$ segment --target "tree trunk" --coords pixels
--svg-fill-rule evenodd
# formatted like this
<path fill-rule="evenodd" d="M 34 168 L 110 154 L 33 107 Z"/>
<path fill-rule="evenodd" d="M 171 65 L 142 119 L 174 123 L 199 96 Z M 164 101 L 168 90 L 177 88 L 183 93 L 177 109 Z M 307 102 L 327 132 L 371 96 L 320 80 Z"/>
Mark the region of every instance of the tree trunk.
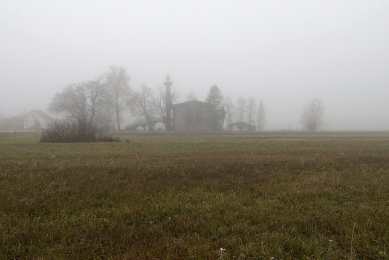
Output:
<path fill-rule="evenodd" d="M 117 125 L 117 129 L 120 130 L 120 124 L 119 113 L 118 109 L 116 109 L 116 113 Z"/>

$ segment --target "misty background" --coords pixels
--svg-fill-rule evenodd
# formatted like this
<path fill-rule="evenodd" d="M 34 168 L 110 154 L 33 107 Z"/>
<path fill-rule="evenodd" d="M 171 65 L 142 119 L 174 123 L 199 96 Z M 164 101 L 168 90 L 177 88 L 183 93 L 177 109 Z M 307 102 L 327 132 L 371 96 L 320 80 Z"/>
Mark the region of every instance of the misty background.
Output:
<path fill-rule="evenodd" d="M 304 105 L 314 98 L 321 98 L 325 106 L 326 130 L 389 130 L 389 1 L 362 1 L 358 0 L 332 1 L 229 1 L 225 0 L 203 1 L 123 1 L 5 1 L 0 1 L 0 115 L 7 116 L 21 115 L 34 109 L 46 110 L 54 95 L 70 84 L 91 80 L 107 72 L 110 65 L 121 66 L 129 70 L 131 89 L 138 89 L 143 82 L 153 89 L 162 86 L 168 72 L 183 101 L 191 90 L 203 102 L 211 85 L 217 85 L 225 97 L 229 96 L 235 101 L 240 95 L 264 100 L 266 108 L 266 130 L 290 129 L 301 130 L 300 118 Z"/>

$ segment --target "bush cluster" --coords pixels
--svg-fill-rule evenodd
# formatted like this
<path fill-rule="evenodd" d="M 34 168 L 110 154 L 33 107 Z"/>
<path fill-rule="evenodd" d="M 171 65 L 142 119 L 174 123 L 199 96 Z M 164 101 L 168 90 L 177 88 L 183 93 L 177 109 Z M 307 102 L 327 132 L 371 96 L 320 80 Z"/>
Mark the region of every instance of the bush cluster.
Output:
<path fill-rule="evenodd" d="M 67 120 L 56 120 L 44 130 L 43 131 L 39 142 L 67 143 L 80 142 L 120 142 L 120 138 L 110 136 L 104 129 L 97 127 L 97 126 L 85 121 Z"/>

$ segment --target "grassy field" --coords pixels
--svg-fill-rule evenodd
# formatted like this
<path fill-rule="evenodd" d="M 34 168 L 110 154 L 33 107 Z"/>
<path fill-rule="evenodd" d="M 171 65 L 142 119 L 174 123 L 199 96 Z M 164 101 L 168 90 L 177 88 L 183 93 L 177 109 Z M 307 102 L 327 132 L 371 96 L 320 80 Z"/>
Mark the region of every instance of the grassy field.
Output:
<path fill-rule="evenodd" d="M 255 135 L 220 134 L 206 135 L 129 134 L 119 133 L 122 143 L 84 143 L 58 144 L 38 143 L 39 135 L 32 133 L 0 133 L 0 259 L 238 259 L 360 259 L 389 259 L 389 133 L 263 133 Z M 221 247 L 225 249 L 221 257 L 218 252 Z"/>

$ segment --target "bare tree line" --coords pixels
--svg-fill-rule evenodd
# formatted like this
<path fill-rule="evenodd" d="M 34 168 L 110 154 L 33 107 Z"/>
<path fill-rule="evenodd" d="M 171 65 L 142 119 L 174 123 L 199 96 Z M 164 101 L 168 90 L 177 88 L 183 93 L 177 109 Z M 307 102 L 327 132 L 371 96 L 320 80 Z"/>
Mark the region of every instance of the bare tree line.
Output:
<path fill-rule="evenodd" d="M 146 84 L 142 84 L 139 89 L 133 92 L 132 93 L 127 101 L 127 106 L 129 107 L 131 114 L 139 120 L 146 120 L 150 130 L 154 130 L 153 126 L 152 121 L 157 118 L 161 118 L 163 122 L 166 122 L 166 116 L 167 118 L 166 109 L 166 91 L 160 86 L 155 93 L 152 88 L 148 88 Z M 170 100 L 174 103 L 178 100 L 179 94 L 177 90 L 173 89 L 170 95 Z"/>
<path fill-rule="evenodd" d="M 249 124 L 257 124 L 257 130 L 259 131 L 264 130 L 266 123 L 266 108 L 263 100 L 261 98 L 258 104 L 255 99 L 251 97 L 248 99 L 240 95 L 234 104 L 233 100 L 229 97 L 226 97 L 225 102 L 226 118 L 226 122 L 227 126 L 237 121 L 242 122 Z M 308 103 L 304 106 L 302 116 L 301 114 L 300 121 L 306 131 L 315 131 L 319 130 L 323 127 L 325 123 L 324 116 L 324 105 L 321 99 L 314 98 Z"/>
<path fill-rule="evenodd" d="M 120 129 L 120 122 L 122 118 L 122 114 L 125 109 L 125 102 L 131 93 L 129 82 L 130 78 L 127 72 L 124 68 L 120 67 L 111 66 L 107 73 L 98 77 L 94 80 L 69 85 L 63 89 L 60 93 L 55 94 L 48 108 L 50 112 L 64 115 L 66 118 L 75 120 L 81 123 L 87 122 L 90 126 L 96 125 L 102 128 L 109 128 L 115 120 L 118 129 Z"/>
<path fill-rule="evenodd" d="M 67 118 L 102 128 L 109 129 L 114 123 L 120 131 L 124 112 L 129 111 L 137 120 L 147 122 L 150 130 L 154 130 L 152 121 L 156 119 L 162 119 L 163 122 L 167 122 L 166 117 L 166 102 L 167 98 L 171 104 L 177 103 L 180 95 L 176 89 L 171 90 L 170 97 L 166 96 L 166 91 L 162 86 L 155 90 L 143 84 L 137 89 L 133 91 L 130 87 L 130 77 L 126 69 L 122 67 L 111 66 L 108 72 L 90 81 L 67 85 L 61 92 L 55 94 L 48 108 L 50 112 L 63 115 Z M 213 102 L 216 107 L 224 109 L 225 117 L 225 122 L 227 126 L 235 122 L 242 122 L 252 125 L 256 124 L 258 131 L 264 130 L 266 123 L 266 108 L 263 99 L 256 100 L 253 97 L 247 98 L 239 96 L 234 103 L 231 97 L 223 98 L 220 91 L 217 86 L 212 86 L 206 102 Z M 314 99 L 304 107 L 300 121 L 307 131 L 315 131 L 321 128 L 324 124 L 324 107 L 323 102 L 319 99 Z M 198 99 L 194 92 L 189 92 L 186 96 L 187 101 Z"/>
<path fill-rule="evenodd" d="M 89 125 L 96 125 L 102 128 L 109 128 L 115 122 L 117 129 L 121 129 L 122 114 L 128 109 L 137 120 L 147 122 L 150 130 L 154 130 L 152 121 L 157 118 L 166 123 L 166 91 L 162 86 L 155 90 L 143 83 L 139 88 L 134 90 L 130 88 L 130 78 L 127 71 L 121 67 L 111 66 L 108 72 L 90 81 L 67 85 L 60 93 L 55 94 L 48 108 L 50 112 L 63 115 L 67 118 L 73 119 L 79 122 L 88 122 Z M 258 123 L 258 130 L 264 130 L 266 119 L 265 105 L 261 99 L 258 107 L 255 98 L 246 99 L 240 95 L 235 104 L 229 96 L 224 100 L 218 86 L 211 86 L 206 102 L 213 103 L 218 108 L 224 108 L 227 125 L 237 121 L 246 122 L 250 124 Z M 177 90 L 173 88 L 170 98 L 172 104 L 177 102 L 180 96 Z M 187 101 L 198 99 L 194 92 L 190 92 L 186 97 Z"/>
<path fill-rule="evenodd" d="M 122 67 L 111 66 L 108 72 L 94 80 L 69 85 L 63 89 L 60 93 L 55 94 L 48 108 L 50 112 L 63 115 L 67 118 L 85 123 L 86 122 L 91 126 L 97 126 L 101 128 L 110 128 L 114 122 L 120 131 L 124 112 L 129 110 L 133 116 L 140 120 L 145 120 L 148 122 L 150 129 L 153 129 L 151 122 L 154 118 L 162 118 L 165 122 L 166 116 L 165 106 L 166 98 L 166 94 L 164 89 L 160 87 L 155 91 L 147 86 L 146 84 L 142 84 L 139 89 L 133 91 L 130 87 L 130 78 L 127 71 Z M 173 88 L 170 98 L 173 104 L 180 96 L 177 91 Z"/>
<path fill-rule="evenodd" d="M 257 124 L 257 130 L 259 131 L 264 130 L 266 122 L 266 111 L 264 102 L 261 98 L 258 103 L 253 97 L 248 98 L 242 97 L 244 96 L 239 96 L 235 103 L 230 97 L 226 97 L 225 101 L 226 119 L 226 124 L 227 126 L 235 122 L 241 122 L 246 123 L 252 125 Z"/>

